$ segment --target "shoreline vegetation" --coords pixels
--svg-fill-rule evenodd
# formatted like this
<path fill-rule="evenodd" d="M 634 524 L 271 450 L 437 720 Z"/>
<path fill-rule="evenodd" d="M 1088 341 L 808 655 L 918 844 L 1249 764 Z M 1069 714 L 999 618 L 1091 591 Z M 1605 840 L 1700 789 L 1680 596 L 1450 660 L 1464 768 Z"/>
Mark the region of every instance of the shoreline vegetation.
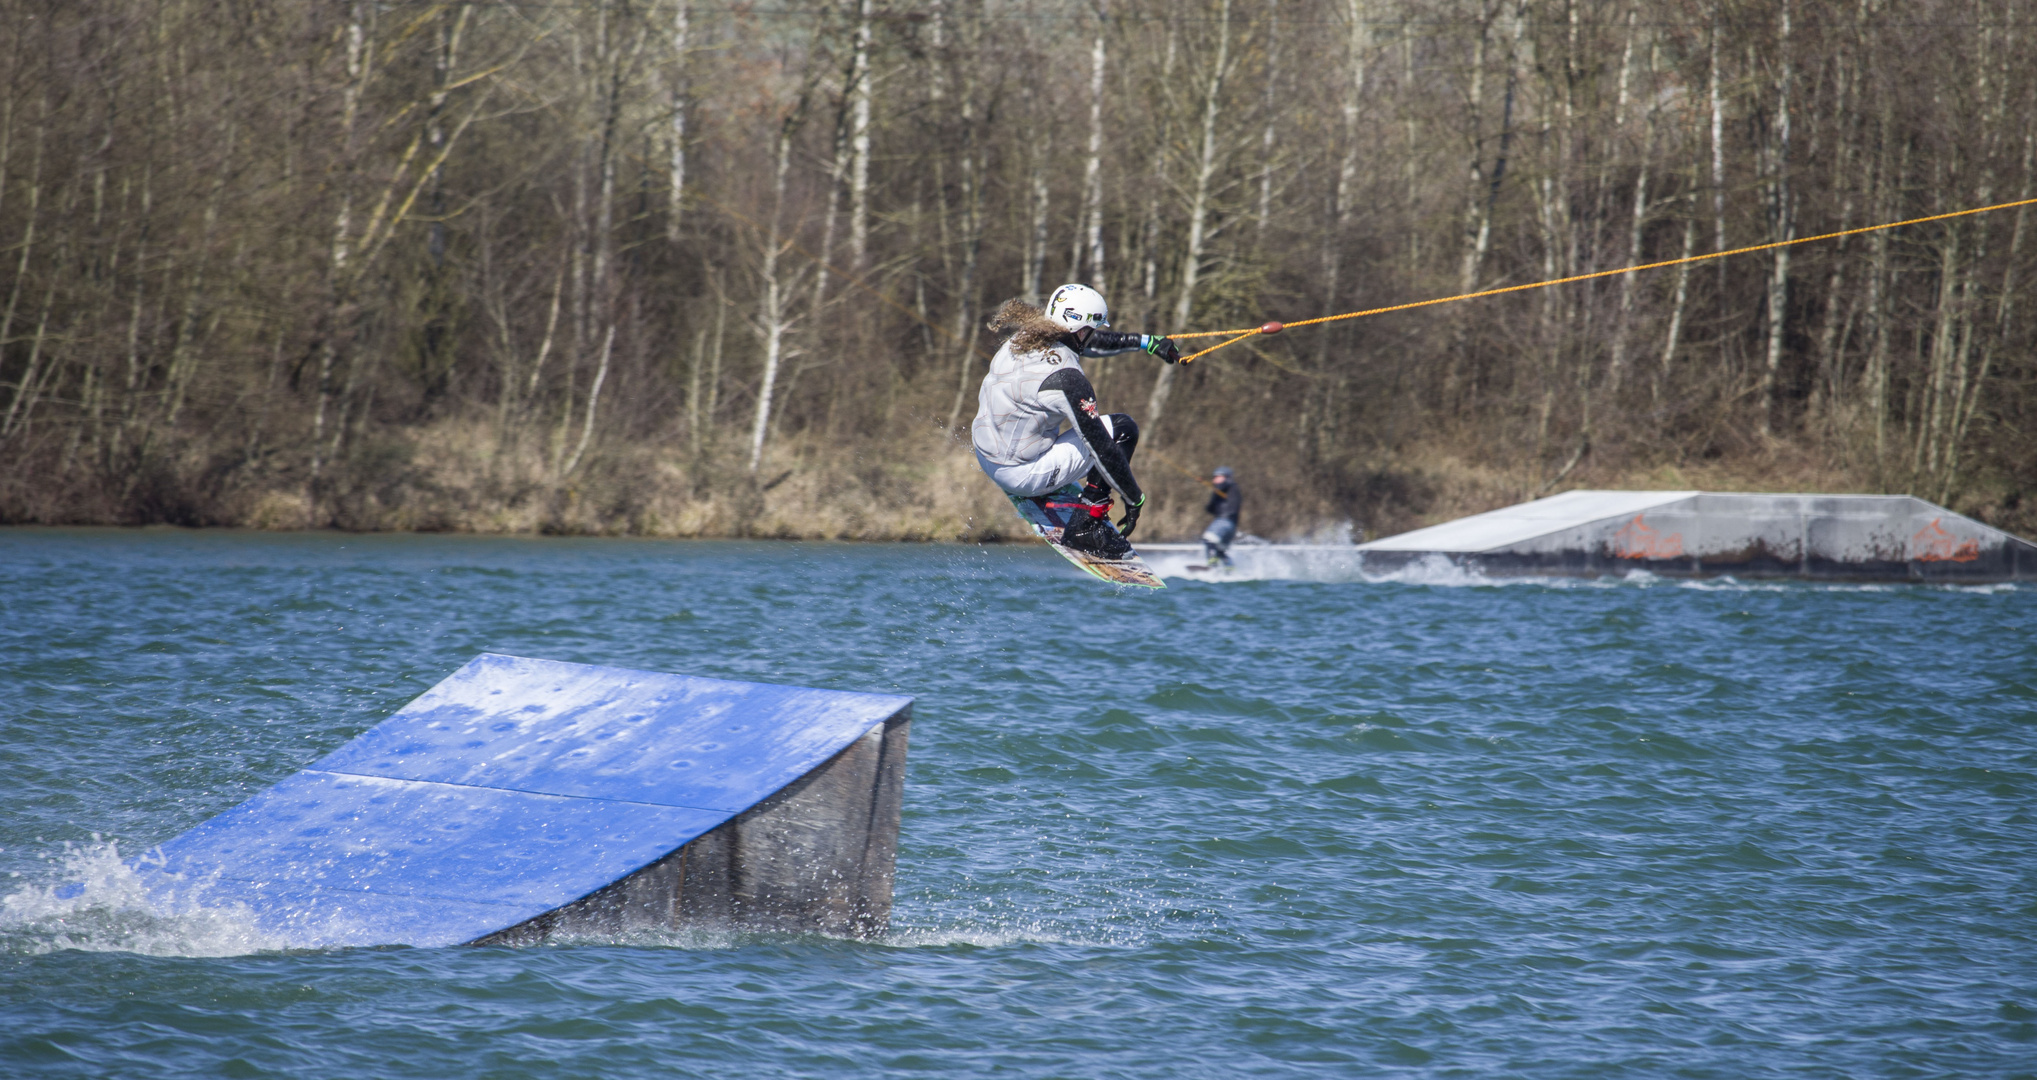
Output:
<path fill-rule="evenodd" d="M 1031 541 L 1031 535 L 964 446 L 933 432 L 908 456 L 832 461 L 819 449 L 806 460 L 791 452 L 754 476 L 739 467 L 716 470 L 650 450 L 610 457 L 573 485 L 549 486 L 536 466 L 475 468 L 488 457 L 452 452 L 434 457 L 430 442 L 374 474 L 375 485 L 336 489 L 319 526 L 306 525 L 308 501 L 302 489 L 229 489 L 204 502 L 162 503 L 148 520 L 121 515 L 113 504 L 68 507 L 68 513 L 21 513 L 1 524 L 216 527 L 276 531 L 426 532 L 463 534 L 990 543 Z M 1583 465 L 1566 482 L 1538 492 L 1533 471 L 1505 470 L 1440 454 L 1381 476 L 1368 519 L 1325 497 L 1307 501 L 1274 477 L 1248 487 L 1248 531 L 1279 542 L 1338 543 L 1377 538 L 1581 487 L 1678 490 L 1847 492 L 1861 489 L 1855 479 L 1804 455 L 1775 454 L 1758 463 L 1728 462 L 1610 471 Z M 1140 524 L 1148 541 L 1190 541 L 1204 528 L 1206 488 L 1186 471 L 1150 458 L 1142 471 L 1155 502 Z M 15 505 L 35 509 L 25 491 Z"/>
<path fill-rule="evenodd" d="M 2031 197 L 2037 170 L 2037 34 L 1985 4 L 1814 5 L 1792 0 L 1652 6 L 1615 0 L 1074 0 L 724 4 L 679 0 L 243 3 L 0 0 L 0 524 L 160 524 L 288 529 L 989 541 L 1023 534 L 966 449 L 978 380 L 997 341 L 983 325 L 1001 303 L 1078 279 L 1104 291 L 1118 330 L 1187 332 L 1302 318 L 1567 276 Z M 2036 212 L 2021 209 L 1257 337 L 1180 368 L 1134 354 L 1086 364 L 1104 405 L 1140 420 L 1139 478 L 1157 497 L 1143 539 L 1194 537 L 1211 467 L 1238 469 L 1248 531 L 1273 539 L 1387 534 L 1578 487 L 1909 492 L 2025 536 L 2037 534 Z"/>

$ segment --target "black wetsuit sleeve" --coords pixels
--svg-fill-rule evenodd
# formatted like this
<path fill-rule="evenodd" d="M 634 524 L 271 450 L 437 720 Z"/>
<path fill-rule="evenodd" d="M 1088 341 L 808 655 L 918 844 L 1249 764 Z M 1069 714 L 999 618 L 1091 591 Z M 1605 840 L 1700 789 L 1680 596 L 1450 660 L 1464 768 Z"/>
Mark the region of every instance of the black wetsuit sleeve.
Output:
<path fill-rule="evenodd" d="M 1097 414 L 1094 390 L 1084 374 L 1075 368 L 1063 368 L 1048 375 L 1040 384 L 1039 397 L 1061 410 L 1071 422 L 1090 450 L 1111 484 L 1131 503 L 1140 503 L 1145 498 L 1129 467 L 1129 461 L 1123 450 L 1112 438 Z"/>
<path fill-rule="evenodd" d="M 1079 337 L 1076 331 L 1063 336 L 1063 343 L 1080 355 L 1090 357 L 1100 357 L 1142 349 L 1145 343 L 1145 335 L 1122 333 L 1100 328 L 1087 329 L 1086 335 Z"/>

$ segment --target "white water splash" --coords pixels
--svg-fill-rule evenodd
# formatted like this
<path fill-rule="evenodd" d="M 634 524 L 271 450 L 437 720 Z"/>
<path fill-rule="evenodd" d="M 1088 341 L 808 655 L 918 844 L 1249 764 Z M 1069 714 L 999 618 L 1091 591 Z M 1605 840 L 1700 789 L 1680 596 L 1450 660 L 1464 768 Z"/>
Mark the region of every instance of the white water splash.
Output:
<path fill-rule="evenodd" d="M 1132 943 L 1106 939 L 1094 934 L 1074 934 L 1039 923 L 1009 926 L 945 927 L 896 927 L 873 943 L 893 948 L 941 948 L 959 946 L 994 948 L 1020 944 L 1070 945 L 1088 947 L 1121 947 Z"/>
<path fill-rule="evenodd" d="M 1998 582 L 1994 583 L 1972 585 L 1950 584 L 1942 584 L 1935 586 L 1942 590 L 1972 595 L 1991 595 L 1999 593 L 2014 593 L 2023 589 L 2024 585 L 2019 582 Z"/>
<path fill-rule="evenodd" d="M 92 844 L 66 844 L 62 853 L 53 857 L 47 874 L 0 898 L 0 952 L 40 954 L 62 950 L 135 953 L 159 956 L 211 957 L 240 955 L 283 948 L 285 943 L 257 929 L 252 912 L 243 904 L 203 904 L 201 896 L 165 901 L 152 897 L 139 875 L 120 857 L 115 843 L 95 839 Z"/>
<path fill-rule="evenodd" d="M 2027 586 L 2017 582 L 1970 584 L 1946 582 L 1866 582 L 1814 581 L 1790 579 L 1769 579 L 1743 581 L 1729 575 L 1715 578 L 1677 580 L 1674 587 L 1696 591 L 1729 592 L 1768 592 L 1807 591 L 1849 593 L 1890 593 L 1919 588 L 1972 596 L 1983 596 L 2022 591 Z"/>
<path fill-rule="evenodd" d="M 1292 536 L 1285 542 L 1295 544 L 1322 546 L 1353 546 L 1363 540 L 1362 531 L 1349 518 L 1337 523 L 1322 525 L 1309 532 Z M 1249 540 L 1266 544 L 1255 537 L 1240 537 L 1240 544 Z"/>
<path fill-rule="evenodd" d="M 1502 579 L 1490 577 L 1478 569 L 1458 563 L 1441 554 L 1429 553 L 1396 569 L 1382 573 L 1364 573 L 1361 578 L 1368 583 L 1390 583 L 1450 587 L 1489 586 L 1498 584 L 1521 583 L 1525 579 Z"/>
<path fill-rule="evenodd" d="M 1818 591 L 1852 593 L 1877 593 L 1922 587 L 1978 596 L 2017 592 L 2030 586 L 2014 582 L 1980 584 L 1822 581 L 1795 579 L 1760 579 L 1744 581 L 1730 575 L 1702 579 L 1667 578 L 1642 569 L 1594 576 L 1492 574 L 1437 553 L 1428 553 L 1390 571 L 1366 569 L 1359 549 L 1330 546 L 1241 545 L 1232 548 L 1233 566 L 1206 567 L 1200 552 L 1188 550 L 1186 545 L 1156 545 L 1142 553 L 1158 575 L 1175 580 L 1227 583 L 1262 581 L 1290 581 L 1329 584 L 1395 584 L 1451 588 L 1521 586 L 1555 589 L 1677 588 L 1698 591 L 1733 592 Z"/>

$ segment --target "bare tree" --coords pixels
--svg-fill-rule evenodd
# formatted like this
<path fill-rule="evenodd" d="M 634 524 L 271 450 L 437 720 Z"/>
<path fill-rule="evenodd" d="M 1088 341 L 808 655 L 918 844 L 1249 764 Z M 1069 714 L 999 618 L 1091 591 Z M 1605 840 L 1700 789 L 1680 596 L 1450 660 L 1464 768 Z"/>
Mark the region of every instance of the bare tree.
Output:
<path fill-rule="evenodd" d="M 2015 16 L 1886 4 L 1587 4 L 1571 0 L 1042 0 L 1022 11 L 971 1 L 700 6 L 688 0 L 234 6 L 0 3 L 0 520 L 743 532 L 757 488 L 729 476 L 806 474 L 771 501 L 788 531 L 911 532 L 865 512 L 883 484 L 947 476 L 982 368 L 981 313 L 1003 296 L 1040 296 L 1063 270 L 1110 293 L 1120 328 L 1194 332 L 1383 304 L 1667 260 L 2029 197 L 2034 143 L 2016 122 L 2037 104 L 2037 49 Z M 1286 525 L 1357 516 L 1377 526 L 1566 484 L 1630 485 L 1698 460 L 1718 476 L 1910 490 L 2037 530 L 2037 351 L 2027 213 L 2021 208 L 1560 287 L 1254 337 L 1180 370 L 1132 360 L 1091 365 L 1100 393 L 1138 397 L 1169 458 L 1236 457 Z M 1194 524 L 1184 481 L 1163 469 L 1149 477 L 1156 535 Z M 980 485 L 930 482 L 928 521 L 979 521 Z"/>
<path fill-rule="evenodd" d="M 1187 198 L 1187 232 L 1181 256 L 1176 299 L 1171 326 L 1189 326 L 1212 231 L 1213 200 L 1218 196 L 1219 171 L 1229 165 L 1233 141 L 1224 139 L 1220 126 L 1228 103 L 1227 87 L 1239 61 L 1232 51 L 1232 0 L 1218 0 L 1215 22 L 1215 41 L 1201 79 L 1199 138 L 1190 164 Z M 1147 404 L 1146 438 L 1155 443 L 1178 368 L 1170 366 L 1160 369 Z"/>

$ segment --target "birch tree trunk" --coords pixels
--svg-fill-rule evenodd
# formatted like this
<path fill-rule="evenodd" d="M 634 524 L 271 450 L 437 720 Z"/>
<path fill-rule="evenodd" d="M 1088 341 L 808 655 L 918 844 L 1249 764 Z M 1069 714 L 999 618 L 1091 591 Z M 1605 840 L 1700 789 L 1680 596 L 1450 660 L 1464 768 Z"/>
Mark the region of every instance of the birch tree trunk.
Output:
<path fill-rule="evenodd" d="M 1661 399 L 1664 386 L 1670 383 L 1674 373 L 1674 363 L 1687 310 L 1691 263 L 1685 262 L 1678 267 L 1670 320 L 1658 375 L 1652 396 L 1658 403 Z M 1698 207 L 1693 193 L 1686 211 L 1681 257 L 1687 260 L 1693 254 L 1697 229 Z"/>
<path fill-rule="evenodd" d="M 1819 391 L 1829 432 L 1836 435 L 1838 419 L 1844 410 L 1847 381 L 1843 352 L 1847 335 L 1859 306 L 1850 298 L 1845 271 L 1850 264 L 1851 236 L 1840 239 L 1831 254 L 1831 269 L 1826 282 L 1824 311 L 1817 344 Z M 1839 82 L 1835 105 L 1840 176 L 1844 177 L 1838 226 L 1842 231 L 1853 226 L 1859 187 L 1853 180 L 1860 167 L 1862 126 L 1857 111 L 1861 74 L 1858 63 L 1862 30 L 1867 7 L 1863 2 L 1853 25 L 1851 43 L 1841 43 L 1836 75 Z"/>
<path fill-rule="evenodd" d="M 1505 177 L 1514 133 L 1514 113 L 1518 84 L 1518 63 L 1520 46 L 1525 33 L 1526 14 L 1518 8 L 1513 14 L 1507 52 L 1499 147 L 1489 179 L 1484 176 L 1482 139 L 1476 114 L 1480 108 L 1485 58 L 1491 18 L 1496 16 L 1497 3 L 1482 16 L 1479 28 L 1480 34 L 1475 54 L 1470 105 L 1473 115 L 1474 159 L 1472 165 L 1473 184 L 1467 211 L 1467 246 L 1460 275 L 1461 290 L 1467 292 L 1475 290 L 1490 245 L 1492 214 Z"/>
<path fill-rule="evenodd" d="M 574 371 L 593 350 L 593 336 L 599 333 L 604 341 L 583 417 L 582 436 L 569 457 L 558 466 L 557 475 L 562 479 L 576 468 L 593 434 L 599 391 L 608 371 L 609 351 L 616 330 L 616 178 L 623 111 L 623 93 L 649 37 L 648 26 L 629 24 L 627 7 L 618 11 L 603 0 L 596 11 L 592 98 L 597 107 L 596 127 L 589 140 L 594 191 L 591 209 L 583 207 L 580 227 L 588 270 L 578 290 L 578 311 L 573 361 Z M 570 380 L 561 427 L 561 452 L 570 422 L 572 401 Z"/>
<path fill-rule="evenodd" d="M 1399 38 L 1402 67 L 1400 92 L 1402 97 L 1401 110 L 1404 141 L 1403 152 L 1405 160 L 1402 165 L 1406 205 L 1416 206 L 1420 168 L 1417 114 L 1412 101 L 1415 82 L 1414 36 L 1409 27 L 1402 27 Z M 1422 263 L 1424 230 L 1412 228 L 1409 232 L 1408 267 L 1411 272 Z"/>
<path fill-rule="evenodd" d="M 1031 218 L 1023 262 L 1022 294 L 1030 304 L 1042 303 L 1043 291 L 1042 282 L 1049 232 L 1051 190 L 1048 180 L 1048 166 L 1054 155 L 1053 125 L 1047 124 L 1045 133 L 1036 139 L 1029 156 L 1028 184 Z"/>
<path fill-rule="evenodd" d="M 759 466 L 771 417 L 772 402 L 779 370 L 785 351 L 785 339 L 789 324 L 787 288 L 781 278 L 780 257 L 789 244 L 780 237 L 793 137 L 798 127 L 798 117 L 796 113 L 781 123 L 776 143 L 772 202 L 759 277 L 763 287 L 759 310 L 758 327 L 764 350 L 763 366 L 750 442 L 748 472 L 755 474 Z"/>
<path fill-rule="evenodd" d="M 1360 148 L 1358 131 L 1366 73 L 1367 51 L 1364 20 L 1367 0 L 1346 0 L 1346 71 L 1341 83 L 1340 122 L 1341 154 L 1332 195 L 1333 228 L 1324 232 L 1321 256 L 1324 283 L 1322 301 L 1325 312 L 1335 310 L 1339 294 L 1342 253 L 1356 210 Z M 1326 333 L 1318 341 L 1318 362 L 1325 356 L 1330 338 Z M 1270 166 L 1265 178 L 1270 186 Z M 1267 130 L 1270 140 L 1271 124 Z"/>
<path fill-rule="evenodd" d="M 1459 292 L 1473 291 L 1489 236 L 1490 201 L 1487 195 L 1488 185 L 1495 196 L 1498 189 L 1497 177 L 1489 183 L 1485 172 L 1482 116 L 1486 60 L 1492 22 L 1499 0 L 1481 3 L 1476 37 L 1470 69 L 1470 79 L 1466 102 L 1466 117 L 1471 150 L 1470 173 L 1465 210 L 1465 240 L 1459 277 Z"/>
<path fill-rule="evenodd" d="M 850 235 L 852 268 L 859 271 L 867 264 L 869 235 L 869 184 L 873 87 L 870 56 L 872 37 L 872 0 L 859 0 L 858 19 L 854 40 L 850 90 L 853 103 L 850 130 L 851 158 L 850 178 Z"/>
<path fill-rule="evenodd" d="M 1217 157 L 1218 127 L 1226 81 L 1231 71 L 1231 0 L 1220 0 L 1217 49 L 1214 64 L 1209 70 L 1204 87 L 1200 143 L 1189 206 L 1188 233 L 1181 263 L 1180 282 L 1172 323 L 1175 328 L 1189 327 L 1203 259 L 1212 189 L 1219 162 Z M 1157 434 L 1179 365 L 1166 365 L 1160 371 L 1149 398 L 1143 438 L 1157 443 Z"/>
<path fill-rule="evenodd" d="M 48 322 L 62 268 L 60 261 L 47 272 L 44 293 L 23 374 L 17 383 L 6 413 L 0 420 L 0 442 L 8 439 L 20 428 L 25 426 L 41 391 L 50 377 L 40 371 L 40 363 L 47 337 Z"/>
<path fill-rule="evenodd" d="M 1071 283 L 1083 280 L 1085 247 L 1088 258 L 1089 278 L 1098 288 L 1105 288 L 1105 271 L 1102 223 L 1103 213 L 1101 159 L 1103 143 L 1103 106 L 1106 51 L 1107 2 L 1098 0 L 1091 49 L 1088 140 L 1082 181 L 1083 203 L 1072 250 L 1067 281 Z"/>
<path fill-rule="evenodd" d="M 1525 19 L 1516 8 L 1507 55 L 1498 151 L 1489 177 L 1484 166 L 1483 97 L 1492 22 L 1507 0 L 1494 0 L 1489 4 L 1481 4 L 1467 106 L 1468 126 L 1471 140 L 1470 185 L 1466 194 L 1463 247 L 1459 271 L 1459 292 L 1476 290 L 1490 244 L 1492 215 L 1505 178 L 1511 148 L 1517 80 L 1516 62 Z M 1458 318 L 1451 327 L 1452 344 L 1441 391 L 1442 399 L 1453 407 L 1462 397 L 1462 388 L 1477 376 L 1464 370 L 1472 362 L 1468 321 Z"/>
<path fill-rule="evenodd" d="M 815 262 L 812 314 L 817 321 L 824 307 L 831 273 L 838 212 L 845 186 L 859 189 L 851 192 L 852 261 L 860 267 L 867 245 L 867 188 L 869 129 L 868 84 L 869 80 L 870 0 L 858 0 L 858 21 L 853 32 L 850 62 L 843 74 L 843 87 L 835 120 L 819 257 Z M 861 181 L 851 180 L 860 172 Z"/>
<path fill-rule="evenodd" d="M 1887 229 L 1872 234 L 1869 282 L 1865 310 L 1869 321 L 1871 345 L 1863 377 L 1864 389 L 1874 428 L 1873 442 L 1878 486 L 1887 487 L 1887 438 L 1889 371 L 1893 329 L 1890 313 L 1890 247 Z M 1889 163 L 1893 104 L 1885 100 L 1880 115 L 1875 203 L 1879 218 L 1885 220 L 1894 213 L 1897 197 L 1907 175 L 1908 150 L 1905 146 L 1893 175 Z"/>
<path fill-rule="evenodd" d="M 1152 172 L 1146 188 L 1140 233 L 1141 294 L 1144 320 L 1149 324 L 1157 320 L 1161 302 L 1159 298 L 1161 218 L 1161 198 L 1167 186 L 1167 156 L 1175 141 L 1175 109 L 1165 109 L 1161 117 L 1159 136 L 1152 154 Z M 1172 85 L 1178 58 L 1178 33 L 1175 19 L 1170 17 L 1166 22 L 1161 77 L 1163 85 Z"/>
<path fill-rule="evenodd" d="M 977 274 L 984 232 L 984 174 L 989 163 L 978 159 L 985 149 L 977 118 L 977 82 L 972 73 L 963 75 L 960 106 L 962 157 L 961 265 L 954 328 L 950 336 L 957 346 L 959 374 L 956 393 L 947 422 L 948 431 L 957 431 L 977 369 L 974 343 L 978 329 L 976 313 Z"/>
<path fill-rule="evenodd" d="M 153 167 L 145 164 L 142 176 L 139 215 L 142 221 L 134 252 L 134 283 L 125 338 L 125 374 L 121 404 L 121 419 L 112 441 L 111 451 L 117 455 L 124 449 L 140 414 L 139 397 L 142 379 L 141 362 L 141 330 L 147 281 L 146 272 L 150 255 L 149 244 L 153 205 Z"/>
<path fill-rule="evenodd" d="M 686 397 L 688 446 L 691 456 L 696 459 L 700 456 L 702 444 L 701 433 L 701 394 L 706 342 L 709 331 L 704 325 L 696 330 L 690 357 Z"/>
<path fill-rule="evenodd" d="M 668 164 L 669 187 L 668 194 L 667 239 L 675 243 L 679 241 L 684 204 L 687 167 L 687 130 L 690 101 L 690 80 L 688 50 L 690 46 L 690 0 L 675 0 L 671 28 L 668 40 L 671 56 L 671 71 L 668 104 L 670 111 L 669 129 L 670 149 Z"/>
<path fill-rule="evenodd" d="M 1980 368 L 1961 410 L 1955 401 L 1955 418 L 1948 441 L 1945 479 L 1941 485 L 1938 500 L 1941 504 L 1948 502 L 1955 488 L 1961 452 L 1969 426 L 1978 409 L 1996 351 L 2007 348 L 2015 310 L 2016 280 L 2026 228 L 2028 206 L 2017 208 L 2000 291 L 1997 300 L 1994 333 L 1995 339 L 1983 353 Z M 2033 153 L 2037 153 L 2037 136 L 2026 131 L 2021 165 L 2022 181 L 2018 201 L 2032 199 L 2033 183 Z"/>
<path fill-rule="evenodd" d="M 1635 182 L 1626 257 L 1628 266 L 1640 265 L 1649 204 L 1648 192 L 1659 110 L 1659 106 L 1651 101 L 1645 115 L 1640 164 Z M 1608 397 L 1616 397 L 1620 391 L 1627 362 L 1628 343 L 1633 321 L 1638 274 L 1621 274 L 1619 289 L 1619 304 L 1607 380 Z M 1654 52 L 1658 45 L 1651 52 L 1650 71 L 1655 67 Z"/>
<path fill-rule="evenodd" d="M 716 269 L 711 277 L 716 297 L 716 315 L 712 343 L 709 354 L 709 371 L 706 389 L 706 401 L 703 411 L 703 422 L 710 433 L 714 431 L 722 377 L 726 318 L 731 304 L 726 294 L 725 276 L 723 271 Z"/>
<path fill-rule="evenodd" d="M 1948 377 L 1956 348 L 1957 330 L 1958 286 L 1963 265 L 1961 247 L 1963 230 L 1957 221 L 1948 225 L 1945 239 L 1938 245 L 1939 261 L 1936 309 L 1928 361 L 1928 369 L 1913 447 L 1911 470 L 1913 478 L 1936 474 L 1940 434 L 1944 421 Z"/>
<path fill-rule="evenodd" d="M 1255 216 L 1257 243 L 1263 247 L 1267 227 L 1272 216 L 1273 175 L 1275 168 L 1275 148 L 1277 120 L 1280 115 L 1277 96 L 1281 72 L 1280 62 L 1281 56 L 1280 11 L 1277 0 L 1268 0 L 1270 23 L 1265 93 L 1262 108 L 1265 115 L 1260 150 L 1259 200 Z M 1347 130 L 1353 123 L 1347 121 Z"/>
<path fill-rule="evenodd" d="M 42 188 L 43 126 L 38 126 L 35 156 L 27 199 L 26 217 L 13 280 L 4 312 L 0 312 L 0 345 L 10 341 L 19 301 L 29 278 L 28 271 L 35 244 L 35 234 L 39 219 Z M 12 402 L 18 402 L 26 388 L 26 378 L 16 386 Z M 10 414 L 14 410 L 11 402 Z"/>
<path fill-rule="evenodd" d="M 451 288 L 445 268 L 447 249 L 449 208 L 446 201 L 444 165 L 449 134 L 446 128 L 446 108 L 461 47 L 473 9 L 471 4 L 461 3 L 451 20 L 441 14 L 437 28 L 437 46 L 433 51 L 433 88 L 427 100 L 426 139 L 432 161 L 427 167 L 429 223 L 423 276 L 425 317 L 422 333 L 419 376 L 426 399 L 436 399 L 445 393 L 456 353 L 447 340 L 452 307 Z"/>
<path fill-rule="evenodd" d="M 237 132 L 230 123 L 221 140 L 220 160 L 202 218 L 197 250 L 186 286 L 185 298 L 174 338 L 165 380 L 165 400 L 161 421 L 167 426 L 175 426 L 181 411 L 194 360 L 192 355 L 211 246 L 214 241 L 221 205 L 234 158 Z"/>
<path fill-rule="evenodd" d="M 1781 65 L 1772 130 L 1772 143 L 1768 157 L 1771 242 L 1786 243 L 1795 237 L 1795 209 L 1790 177 L 1791 95 L 1794 80 L 1791 0 L 1781 0 L 1779 38 L 1776 46 Z M 1774 415 L 1779 406 L 1777 382 L 1786 329 L 1791 246 L 1774 248 L 1767 294 L 1767 344 L 1760 388 L 1761 408 L 1758 430 L 1764 438 L 1771 434 Z"/>
<path fill-rule="evenodd" d="M 1977 339 L 1987 332 L 1981 321 L 1980 275 L 1988 253 L 1988 230 L 1976 227 L 1974 249 L 1963 284 L 1958 317 L 1960 328 L 1955 363 L 1955 375 L 1945 427 L 1936 501 L 1947 504 L 1957 489 L 1961 448 L 1970 421 L 1989 376 L 1996 344 L 1992 341 L 1979 345 L 1981 359 L 1977 373 L 1971 365 Z M 2005 27 L 1999 77 L 1990 88 L 1990 59 L 1996 29 L 1992 24 L 1982 27 L 1975 98 L 1987 108 L 1986 133 L 1981 145 L 1981 178 L 1973 201 L 1980 206 L 1994 203 L 1996 162 L 2004 133 L 2009 130 L 2007 102 L 2012 67 L 2008 57 L 2015 52 L 2017 27 L 2012 22 Z M 2030 135 L 2026 131 L 2021 198 L 2027 199 L 2031 184 Z M 2019 207 L 2008 263 L 2013 273 L 2025 207 Z M 1998 304 L 2009 303 L 2006 289 Z"/>
<path fill-rule="evenodd" d="M 1713 0 L 1710 17 L 1708 90 L 1710 111 L 1711 182 L 1714 226 L 1714 251 L 1726 251 L 1724 198 L 1725 194 L 1723 111 L 1719 39 L 1720 0 Z M 1722 284 L 1725 267 L 1721 261 L 1720 270 Z"/>
<path fill-rule="evenodd" d="M 341 452 L 347 432 L 346 419 L 354 407 L 353 392 L 364 378 L 354 357 L 360 326 L 360 283 L 487 102 L 485 90 L 459 122 L 447 130 L 430 121 L 420 126 L 405 145 L 357 231 L 353 223 L 354 177 L 362 148 L 356 145 L 362 96 L 376 74 L 374 30 L 375 4 L 352 3 L 344 33 L 346 79 L 342 82 L 338 179 L 339 196 L 328 262 L 326 316 L 318 347 L 319 361 L 310 464 L 306 482 L 307 512 L 311 524 L 316 524 L 319 487 L 324 466 Z M 434 118 L 452 91 L 484 77 L 485 73 L 468 79 L 436 81 L 425 98 L 398 112 L 397 117 L 414 110 Z M 444 51 L 439 61 L 448 75 L 457 65 L 460 33 L 471 7 L 461 4 L 454 32 L 444 40 Z M 338 415 L 329 440 L 325 438 L 327 416 L 337 402 Z M 333 378 L 343 366 L 346 379 L 335 396 Z M 427 149 L 427 139 L 437 139 L 437 146 Z"/>
<path fill-rule="evenodd" d="M 822 237 L 819 257 L 815 261 L 815 278 L 811 312 L 815 320 L 819 318 L 825 301 L 829 280 L 838 212 L 849 167 L 848 123 L 850 107 L 846 96 L 835 125 L 831 156 L 827 170 L 827 192 L 821 225 Z"/>
<path fill-rule="evenodd" d="M 328 280 L 328 324 L 321 336 L 309 464 L 306 486 L 307 524 L 315 527 L 324 465 L 324 440 L 327 414 L 331 404 L 334 368 L 339 358 L 339 336 L 348 332 L 352 321 L 349 279 L 352 272 L 352 171 L 355 152 L 354 143 L 361 98 L 373 71 L 374 56 L 369 33 L 370 6 L 357 1 L 349 6 L 345 30 L 345 79 L 342 84 L 339 147 L 341 161 L 338 201 L 330 246 Z M 134 379 L 130 362 L 130 384 Z"/>
<path fill-rule="evenodd" d="M 578 443 L 561 471 L 562 477 L 571 475 L 581 461 L 593 437 L 598 405 L 602 389 L 608 375 L 616 326 L 611 321 L 606 330 L 596 374 L 590 389 L 583 426 Z"/>
<path fill-rule="evenodd" d="M 534 398 L 541 384 L 541 378 L 545 363 L 554 346 L 556 332 L 565 289 L 567 265 L 562 261 L 555 282 L 543 335 L 533 361 L 524 394 L 527 401 Z"/>

